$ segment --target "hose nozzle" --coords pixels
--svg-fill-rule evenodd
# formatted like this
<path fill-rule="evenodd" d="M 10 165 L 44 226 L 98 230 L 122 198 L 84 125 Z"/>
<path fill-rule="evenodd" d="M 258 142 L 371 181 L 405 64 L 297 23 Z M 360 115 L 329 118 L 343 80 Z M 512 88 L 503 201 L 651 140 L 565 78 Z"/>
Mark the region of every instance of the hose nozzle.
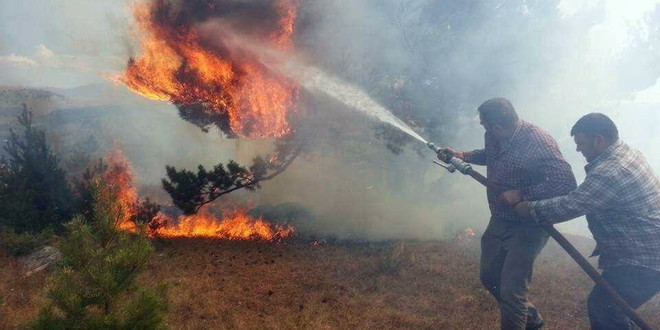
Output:
<path fill-rule="evenodd" d="M 440 152 L 440 148 L 436 147 L 433 143 L 429 142 L 428 141 L 427 146 L 437 154 Z"/>

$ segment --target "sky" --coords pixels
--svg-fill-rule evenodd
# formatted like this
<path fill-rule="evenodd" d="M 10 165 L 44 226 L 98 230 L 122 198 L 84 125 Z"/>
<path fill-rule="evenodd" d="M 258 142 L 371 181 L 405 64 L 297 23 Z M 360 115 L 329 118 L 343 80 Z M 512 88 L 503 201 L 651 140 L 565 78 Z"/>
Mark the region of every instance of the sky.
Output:
<path fill-rule="evenodd" d="M 0 69 L 3 73 L 0 81 L 0 85 L 14 85 L 68 88 L 102 81 L 104 74 L 120 71 L 129 55 L 128 36 L 130 20 L 130 8 L 127 1 L 115 0 L 0 0 Z"/>

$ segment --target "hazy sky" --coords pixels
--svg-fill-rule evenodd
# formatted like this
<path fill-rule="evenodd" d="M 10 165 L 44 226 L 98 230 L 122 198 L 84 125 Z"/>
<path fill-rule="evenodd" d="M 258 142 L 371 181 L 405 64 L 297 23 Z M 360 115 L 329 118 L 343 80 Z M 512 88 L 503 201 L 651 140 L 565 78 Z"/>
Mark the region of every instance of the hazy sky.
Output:
<path fill-rule="evenodd" d="M 60 87 L 72 87 L 100 81 L 102 73 L 120 70 L 128 55 L 126 38 L 130 19 L 129 1 L 113 0 L 0 0 L 0 69 L 1 73 L 0 84 Z"/>
<path fill-rule="evenodd" d="M 129 55 L 129 43 L 128 33 L 131 20 L 130 5 L 134 0 L 0 0 L 0 72 L 0 85 L 16 85 L 62 87 L 71 87 L 100 81 L 104 73 L 115 72 L 121 69 Z M 631 1 L 609 0 L 562 0 L 559 5 L 561 12 L 568 17 L 590 10 L 600 4 L 604 6 L 606 13 L 603 20 L 592 27 L 591 50 L 594 58 L 603 59 L 614 56 L 629 44 L 631 27 L 637 27 L 636 33 L 644 33 L 643 28 L 635 25 L 640 19 L 653 10 L 660 0 L 637 0 Z"/>

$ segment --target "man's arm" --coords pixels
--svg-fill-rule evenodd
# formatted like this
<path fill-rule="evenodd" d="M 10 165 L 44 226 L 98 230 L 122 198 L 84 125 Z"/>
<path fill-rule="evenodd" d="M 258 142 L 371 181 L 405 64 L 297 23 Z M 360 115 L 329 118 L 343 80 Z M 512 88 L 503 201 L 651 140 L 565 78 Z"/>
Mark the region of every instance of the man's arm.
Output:
<path fill-rule="evenodd" d="M 458 151 L 451 148 L 442 148 L 441 151 L 442 153 L 449 154 L 466 162 L 478 165 L 486 165 L 486 154 L 485 149 L 482 149 L 470 151 Z"/>
<path fill-rule="evenodd" d="M 523 216 L 527 213 L 538 222 L 555 223 L 566 221 L 589 213 L 594 210 L 601 208 L 616 199 L 618 190 L 617 180 L 612 176 L 605 174 L 595 174 L 587 176 L 584 182 L 573 191 L 566 195 L 544 200 L 527 202 L 523 202 L 516 205 L 516 211 Z"/>
<path fill-rule="evenodd" d="M 551 198 L 556 196 L 565 195 L 577 188 L 576 181 L 570 166 L 562 157 L 558 150 L 549 150 L 547 157 L 538 158 L 534 160 L 534 165 L 533 171 L 540 177 L 541 181 L 533 185 L 528 186 L 521 189 L 523 199 L 529 201 L 545 199 Z"/>
<path fill-rule="evenodd" d="M 479 149 L 471 151 L 463 152 L 460 158 L 467 162 L 472 164 L 485 166 L 487 158 L 485 149 Z"/>

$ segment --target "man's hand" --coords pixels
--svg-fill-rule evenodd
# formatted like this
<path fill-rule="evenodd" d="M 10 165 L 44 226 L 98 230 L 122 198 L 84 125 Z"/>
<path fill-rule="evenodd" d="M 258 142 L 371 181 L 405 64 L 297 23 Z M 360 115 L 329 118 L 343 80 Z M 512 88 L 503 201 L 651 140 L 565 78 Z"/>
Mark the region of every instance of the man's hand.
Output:
<path fill-rule="evenodd" d="M 514 205 L 523 201 L 523 197 L 521 192 L 518 190 L 510 190 L 503 192 L 500 197 L 503 202 L 513 206 Z"/>
<path fill-rule="evenodd" d="M 531 216 L 529 202 L 525 201 L 522 201 L 515 205 L 515 211 L 520 217 L 525 218 L 530 218 Z"/>
<path fill-rule="evenodd" d="M 460 159 L 463 160 L 463 153 L 462 151 L 458 151 L 451 148 L 445 147 L 447 148 L 442 148 L 440 149 L 440 153 L 445 154 L 447 154 Z"/>

